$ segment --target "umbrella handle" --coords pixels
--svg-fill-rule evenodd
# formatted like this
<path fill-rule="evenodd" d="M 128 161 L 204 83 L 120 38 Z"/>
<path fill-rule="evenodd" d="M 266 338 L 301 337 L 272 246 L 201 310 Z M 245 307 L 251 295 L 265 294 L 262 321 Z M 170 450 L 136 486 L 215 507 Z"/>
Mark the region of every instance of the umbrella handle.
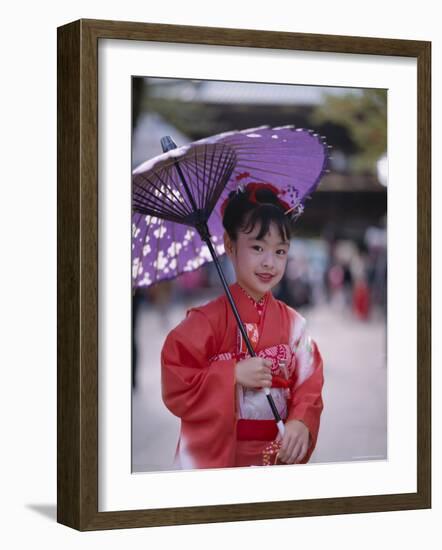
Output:
<path fill-rule="evenodd" d="M 279 420 L 277 419 L 275 415 L 275 411 L 273 411 L 272 402 L 274 407 L 274 402 L 270 392 L 270 388 L 263 388 L 263 390 L 268 400 L 274 414 L 280 436 L 283 437 L 285 433 L 285 426 L 282 420 L 281 418 L 280 420 L 279 414 L 276 409 L 276 413 L 278 414 Z"/>
<path fill-rule="evenodd" d="M 206 243 L 212 256 L 226 294 L 245 343 L 249 352 L 252 357 L 256 357 L 256 354 L 252 346 L 237 309 L 218 259 L 216 252 L 210 239 L 210 234 L 206 223 L 197 228 L 201 237 Z M 285 432 L 285 427 L 277 409 L 271 394 L 269 388 L 265 388 L 264 391 L 277 424 L 280 435 L 283 436 Z"/>

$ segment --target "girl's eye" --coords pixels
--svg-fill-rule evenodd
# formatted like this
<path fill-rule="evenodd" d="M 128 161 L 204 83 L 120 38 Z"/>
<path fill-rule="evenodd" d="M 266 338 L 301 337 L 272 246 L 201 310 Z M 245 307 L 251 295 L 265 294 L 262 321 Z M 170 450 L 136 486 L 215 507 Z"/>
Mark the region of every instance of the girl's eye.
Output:
<path fill-rule="evenodd" d="M 277 254 L 280 255 L 284 255 L 286 254 L 286 250 L 282 249 L 281 249 L 277 251 Z"/>
<path fill-rule="evenodd" d="M 258 246 L 260 245 L 255 245 L 251 248 L 255 249 L 253 250 L 262 251 L 262 247 Z"/>

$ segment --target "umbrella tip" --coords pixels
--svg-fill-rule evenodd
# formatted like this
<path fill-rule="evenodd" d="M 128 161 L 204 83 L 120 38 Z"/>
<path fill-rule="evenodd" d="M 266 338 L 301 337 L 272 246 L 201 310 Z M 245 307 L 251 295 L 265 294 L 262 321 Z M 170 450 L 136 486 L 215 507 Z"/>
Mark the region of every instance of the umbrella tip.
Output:
<path fill-rule="evenodd" d="M 161 140 L 161 144 L 163 152 L 164 153 L 173 149 L 177 149 L 177 146 L 173 140 L 170 136 L 164 136 Z"/>

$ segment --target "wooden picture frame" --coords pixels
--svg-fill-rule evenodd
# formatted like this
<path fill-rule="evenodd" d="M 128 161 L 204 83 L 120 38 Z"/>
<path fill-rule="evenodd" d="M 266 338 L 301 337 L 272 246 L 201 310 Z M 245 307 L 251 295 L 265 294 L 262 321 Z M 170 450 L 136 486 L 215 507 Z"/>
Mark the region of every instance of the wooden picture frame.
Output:
<path fill-rule="evenodd" d="M 418 41 L 183 26 L 113 21 L 80 20 L 58 28 L 58 280 L 58 358 L 57 462 L 58 492 L 57 517 L 59 522 L 82 531 L 90 530 L 249 520 L 429 508 L 431 504 L 431 354 L 431 226 L 431 126 L 431 42 Z M 410 57 L 417 59 L 418 89 L 418 141 L 417 146 L 418 174 L 417 218 L 418 222 L 417 249 L 418 272 L 417 335 L 417 492 L 396 494 L 205 506 L 100 512 L 98 506 L 98 202 L 98 43 L 99 39 L 148 41 L 319 52 Z"/>

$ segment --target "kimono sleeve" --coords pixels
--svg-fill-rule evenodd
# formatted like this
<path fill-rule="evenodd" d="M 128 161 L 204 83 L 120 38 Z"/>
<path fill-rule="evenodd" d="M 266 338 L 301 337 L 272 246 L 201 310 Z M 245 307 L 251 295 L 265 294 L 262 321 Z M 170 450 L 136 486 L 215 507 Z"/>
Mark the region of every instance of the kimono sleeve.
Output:
<path fill-rule="evenodd" d="M 310 436 L 310 443 L 307 453 L 302 462 L 308 461 L 316 445 L 319 430 L 320 418 L 323 408 L 322 392 L 323 384 L 323 361 L 316 342 L 307 334 L 305 324 L 306 325 L 304 318 L 301 334 L 294 347 L 295 367 L 294 374 L 295 380 L 292 398 L 289 409 L 287 420 L 297 419 L 303 422 L 309 430 Z"/>
<path fill-rule="evenodd" d="M 210 429 L 219 433 L 226 429 L 226 421 L 231 432 L 232 428 L 229 418 L 233 421 L 235 413 L 235 359 L 210 362 L 209 358 L 217 353 L 217 340 L 214 328 L 206 315 L 198 309 L 192 309 L 181 323 L 169 333 L 164 343 L 161 355 L 162 393 L 163 400 L 167 408 L 176 416 L 181 418 L 184 422 L 195 424 L 201 427 L 205 424 L 210 425 Z"/>

